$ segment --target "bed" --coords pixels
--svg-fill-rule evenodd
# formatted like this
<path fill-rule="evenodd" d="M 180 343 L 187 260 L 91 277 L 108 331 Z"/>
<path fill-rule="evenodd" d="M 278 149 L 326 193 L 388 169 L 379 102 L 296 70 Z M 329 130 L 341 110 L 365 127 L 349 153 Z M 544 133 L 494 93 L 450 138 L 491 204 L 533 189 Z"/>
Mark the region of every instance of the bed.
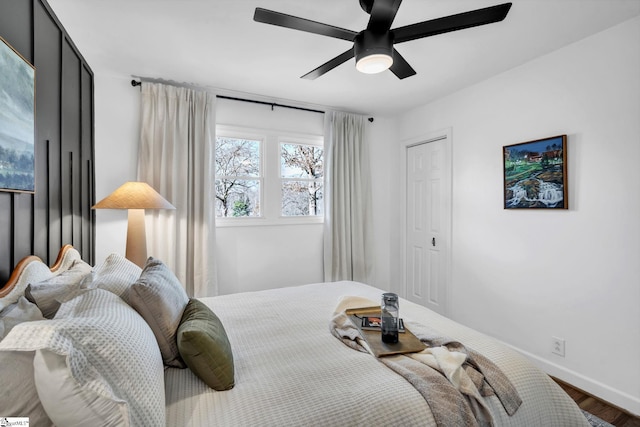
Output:
<path fill-rule="evenodd" d="M 0 393 L 0 416 L 29 417 L 32 425 L 87 425 L 88 420 L 100 420 L 98 425 L 165 426 L 409 426 L 413 425 L 590 426 L 576 404 L 547 376 L 518 353 L 491 338 L 401 298 L 400 313 L 410 331 L 443 336 L 491 362 L 521 401 L 510 416 L 501 397 L 492 392 L 493 381 L 480 399 L 480 406 L 490 412 L 487 416 L 461 421 L 456 413 L 434 413 L 433 399 L 459 402 L 471 399 L 445 383 L 444 388 L 421 390 L 406 376 L 398 373 L 383 359 L 346 344 L 330 323 L 342 314 L 341 301 L 379 301 L 382 290 L 357 282 L 320 283 L 255 292 L 191 299 L 165 283 L 177 280 L 158 259 L 142 270 L 115 253 L 97 266 L 86 266 L 75 249 L 66 245 L 51 269 L 34 256 L 20 261 L 0 295 L 0 369 L 4 384 Z M 203 315 L 206 332 L 195 343 L 210 347 L 192 349 L 187 338 Z M 448 377 L 434 369 L 437 382 Z M 477 415 L 478 402 L 471 403 L 473 415 Z M 164 343 L 162 333 L 170 337 Z"/>

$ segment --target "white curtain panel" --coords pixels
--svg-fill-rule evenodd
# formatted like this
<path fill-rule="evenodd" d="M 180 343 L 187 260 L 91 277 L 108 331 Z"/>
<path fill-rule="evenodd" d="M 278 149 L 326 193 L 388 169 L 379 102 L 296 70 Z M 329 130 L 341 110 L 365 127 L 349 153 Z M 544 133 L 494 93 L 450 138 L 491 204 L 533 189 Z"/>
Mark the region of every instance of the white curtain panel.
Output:
<path fill-rule="evenodd" d="M 350 280 L 368 283 L 372 282 L 372 253 L 373 249 L 370 171 L 368 148 L 365 139 L 365 118 L 359 115 L 330 111 L 325 114 L 325 209 L 324 236 L 324 281 Z"/>
<path fill-rule="evenodd" d="M 209 92 L 151 82 L 142 82 L 141 129 L 138 166 L 138 179 L 147 183 L 175 206 L 177 210 L 147 210 L 146 214 L 148 254 L 162 260 L 176 275 L 191 297 L 213 296 L 218 294 L 214 253 L 215 243 L 215 217 L 213 208 L 215 199 L 214 169 L 215 96 Z"/>

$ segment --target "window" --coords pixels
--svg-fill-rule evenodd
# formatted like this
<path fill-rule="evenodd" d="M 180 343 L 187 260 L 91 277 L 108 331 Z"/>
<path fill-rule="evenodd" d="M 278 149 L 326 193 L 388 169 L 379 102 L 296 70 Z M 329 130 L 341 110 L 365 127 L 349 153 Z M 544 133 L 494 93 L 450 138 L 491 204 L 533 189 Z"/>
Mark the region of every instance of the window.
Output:
<path fill-rule="evenodd" d="M 215 183 L 216 191 L 216 217 L 260 217 L 260 192 L 262 179 L 261 174 L 261 141 L 237 138 L 217 137 L 215 153 L 216 157 L 216 179 Z"/>
<path fill-rule="evenodd" d="M 319 146 L 290 143 L 282 143 L 280 152 L 281 172 L 281 212 L 282 216 L 317 216 L 323 214 L 323 148 Z"/>
<path fill-rule="evenodd" d="M 304 222 L 321 222 L 323 214 L 323 140 L 322 136 L 298 135 L 289 135 L 279 132 L 217 126 L 215 154 L 216 217 L 221 220 L 217 224 L 223 225 L 290 224 Z"/>

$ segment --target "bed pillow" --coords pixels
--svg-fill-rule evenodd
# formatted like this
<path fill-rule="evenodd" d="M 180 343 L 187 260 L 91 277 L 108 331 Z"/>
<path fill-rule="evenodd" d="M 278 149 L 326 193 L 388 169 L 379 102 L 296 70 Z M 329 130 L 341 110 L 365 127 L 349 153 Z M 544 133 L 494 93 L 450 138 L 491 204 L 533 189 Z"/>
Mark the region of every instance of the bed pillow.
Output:
<path fill-rule="evenodd" d="M 66 355 L 60 355 L 45 349 L 37 350 L 32 362 L 35 378 L 37 378 L 37 394 L 42 397 L 42 401 L 48 415 L 60 426 L 72 427 L 93 426 L 123 426 L 129 424 L 129 415 L 127 405 L 123 402 L 117 402 L 111 397 L 104 396 L 89 389 L 79 386 L 69 369 L 66 362 Z"/>
<path fill-rule="evenodd" d="M 25 290 L 25 297 L 31 302 L 37 305 L 45 318 L 52 319 L 55 315 L 60 306 L 60 304 L 78 293 L 81 289 L 83 279 L 90 274 L 92 269 L 90 265 L 81 260 L 75 260 L 70 268 L 51 278 L 35 283 L 29 284 Z"/>
<path fill-rule="evenodd" d="M 121 255 L 116 253 L 111 253 L 101 264 L 96 266 L 91 273 L 84 281 L 83 286 L 90 288 L 97 288 L 107 290 L 121 297 L 127 290 L 138 278 L 141 272 L 141 268 Z"/>
<path fill-rule="evenodd" d="M 34 426 L 54 426 L 38 397 L 34 379 L 34 351 L 0 351 L 0 376 L 2 380 L 2 387 L 0 387 L 0 415 L 10 417 L 29 417 L 30 424 Z"/>
<path fill-rule="evenodd" d="M 215 313 L 208 308 L 205 304 L 196 299 L 190 299 L 184 311 L 177 333 L 177 341 L 180 354 L 189 369 L 211 388 L 221 391 L 230 389 L 234 387 L 234 363 L 231 346 L 222 323 Z"/>
<path fill-rule="evenodd" d="M 90 425 L 106 425 L 107 421 L 115 421 L 115 425 L 130 426 L 165 426 L 164 366 L 153 333 L 139 314 L 113 293 L 100 289 L 92 289 L 61 305 L 55 318 L 51 320 L 20 323 L 0 343 L 0 351 L 38 351 L 33 363 L 35 385 L 42 404 L 54 424 L 59 426 Z M 66 384 L 60 391 L 58 385 Z"/>
<path fill-rule="evenodd" d="M 0 376 L 2 383 L 0 390 L 0 415 L 13 417 L 28 416 L 31 424 L 35 426 L 52 426 L 52 422 L 47 415 L 38 397 L 34 380 L 34 370 L 33 366 L 34 352 L 23 352 L 1 351 L 0 356 Z M 28 321 L 44 320 L 42 314 L 35 304 L 31 303 L 24 297 L 20 297 L 19 301 L 10 305 L 0 312 L 0 340 L 12 330 L 17 324 Z"/>
<path fill-rule="evenodd" d="M 26 321 L 45 320 L 39 308 L 33 303 L 29 301 L 23 296 L 21 296 L 16 303 L 9 305 L 0 312 L 0 340 L 9 333 L 12 328 L 18 324 Z"/>
<path fill-rule="evenodd" d="M 149 257 L 139 278 L 127 291 L 123 296 L 124 300 L 139 313 L 147 322 L 155 335 L 165 365 L 182 368 L 186 367 L 180 357 L 176 341 L 176 333 L 185 307 L 189 299 L 185 290 L 173 272 L 161 261 L 153 257 Z"/>
<path fill-rule="evenodd" d="M 53 273 L 49 266 L 36 257 L 37 261 L 28 262 L 26 266 L 21 271 L 20 278 L 14 286 L 4 297 L 0 298 L 0 310 L 18 301 L 19 297 L 24 295 L 25 288 L 30 283 L 42 281 L 57 275 L 57 271 L 65 271 L 72 265 L 75 260 L 82 260 L 78 251 L 72 248 L 67 248 L 63 253 L 62 259 L 56 260 L 56 269 Z M 14 272 L 19 269 L 17 268 Z"/>

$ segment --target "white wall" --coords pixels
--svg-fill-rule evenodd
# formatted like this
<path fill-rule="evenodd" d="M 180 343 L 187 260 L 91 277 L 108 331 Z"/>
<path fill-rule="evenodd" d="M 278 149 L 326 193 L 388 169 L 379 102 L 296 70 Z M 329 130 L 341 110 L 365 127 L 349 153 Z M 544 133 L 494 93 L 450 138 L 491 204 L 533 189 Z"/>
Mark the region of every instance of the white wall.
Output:
<path fill-rule="evenodd" d="M 452 127 L 453 179 L 451 318 L 500 339 L 528 354 L 546 371 L 633 412 L 640 413 L 640 167 L 640 17 L 401 116 L 398 141 Z M 568 137 L 569 210 L 503 210 L 502 146 L 567 133 Z M 551 336 L 566 339 L 566 358 L 551 354 Z"/>
<path fill-rule="evenodd" d="M 226 226 L 216 227 L 216 247 L 219 288 L 219 293 L 224 294 L 320 282 L 323 280 L 323 241 L 322 224 L 248 226 Z M 220 99 L 217 101 L 216 120 L 218 125 L 239 126 L 261 129 L 268 132 L 281 131 L 296 134 L 323 135 L 324 114 L 275 107 L 272 111 L 270 106 Z"/>
<path fill-rule="evenodd" d="M 322 225 L 239 227 L 218 227 L 216 236 L 219 288 L 222 294 L 318 282 L 323 281 Z M 398 168 L 399 152 L 393 142 L 397 136 L 397 119 L 376 116 L 373 122 L 366 122 L 366 135 L 372 167 L 372 196 L 374 236 L 375 244 L 373 248 L 374 264 L 374 276 L 371 285 L 399 292 L 401 284 L 392 272 L 399 259 L 399 251 L 393 247 L 398 237 L 389 225 L 398 208 L 397 202 L 389 202 L 389 194 L 398 194 L 399 178 L 395 172 Z M 282 130 L 297 133 L 323 134 L 323 115 L 295 111 L 277 108 L 272 112 L 268 107 L 223 100 L 219 100 L 216 120 L 218 124 Z"/>
<path fill-rule="evenodd" d="M 116 76 L 94 69 L 95 81 L 95 174 L 96 202 L 107 196 L 126 181 L 136 181 L 139 128 L 140 88 L 133 88 L 130 83 L 131 78 L 126 76 Z M 124 255 L 126 244 L 127 212 L 118 210 L 96 210 L 96 263 L 100 263 L 110 254 L 116 252 Z"/>
<path fill-rule="evenodd" d="M 370 284 L 379 288 L 400 293 L 402 284 L 398 279 L 395 266 L 399 263 L 399 246 L 394 246 L 399 239 L 398 230 L 389 226 L 397 218 L 399 198 L 395 199 L 399 195 L 398 188 L 400 180 L 397 172 L 399 168 L 399 152 L 394 142 L 397 138 L 397 119 L 385 117 L 375 117 L 373 122 L 366 125 L 366 140 L 369 145 L 369 155 L 371 164 L 372 196 L 374 239 L 374 270 L 373 279 Z"/>

